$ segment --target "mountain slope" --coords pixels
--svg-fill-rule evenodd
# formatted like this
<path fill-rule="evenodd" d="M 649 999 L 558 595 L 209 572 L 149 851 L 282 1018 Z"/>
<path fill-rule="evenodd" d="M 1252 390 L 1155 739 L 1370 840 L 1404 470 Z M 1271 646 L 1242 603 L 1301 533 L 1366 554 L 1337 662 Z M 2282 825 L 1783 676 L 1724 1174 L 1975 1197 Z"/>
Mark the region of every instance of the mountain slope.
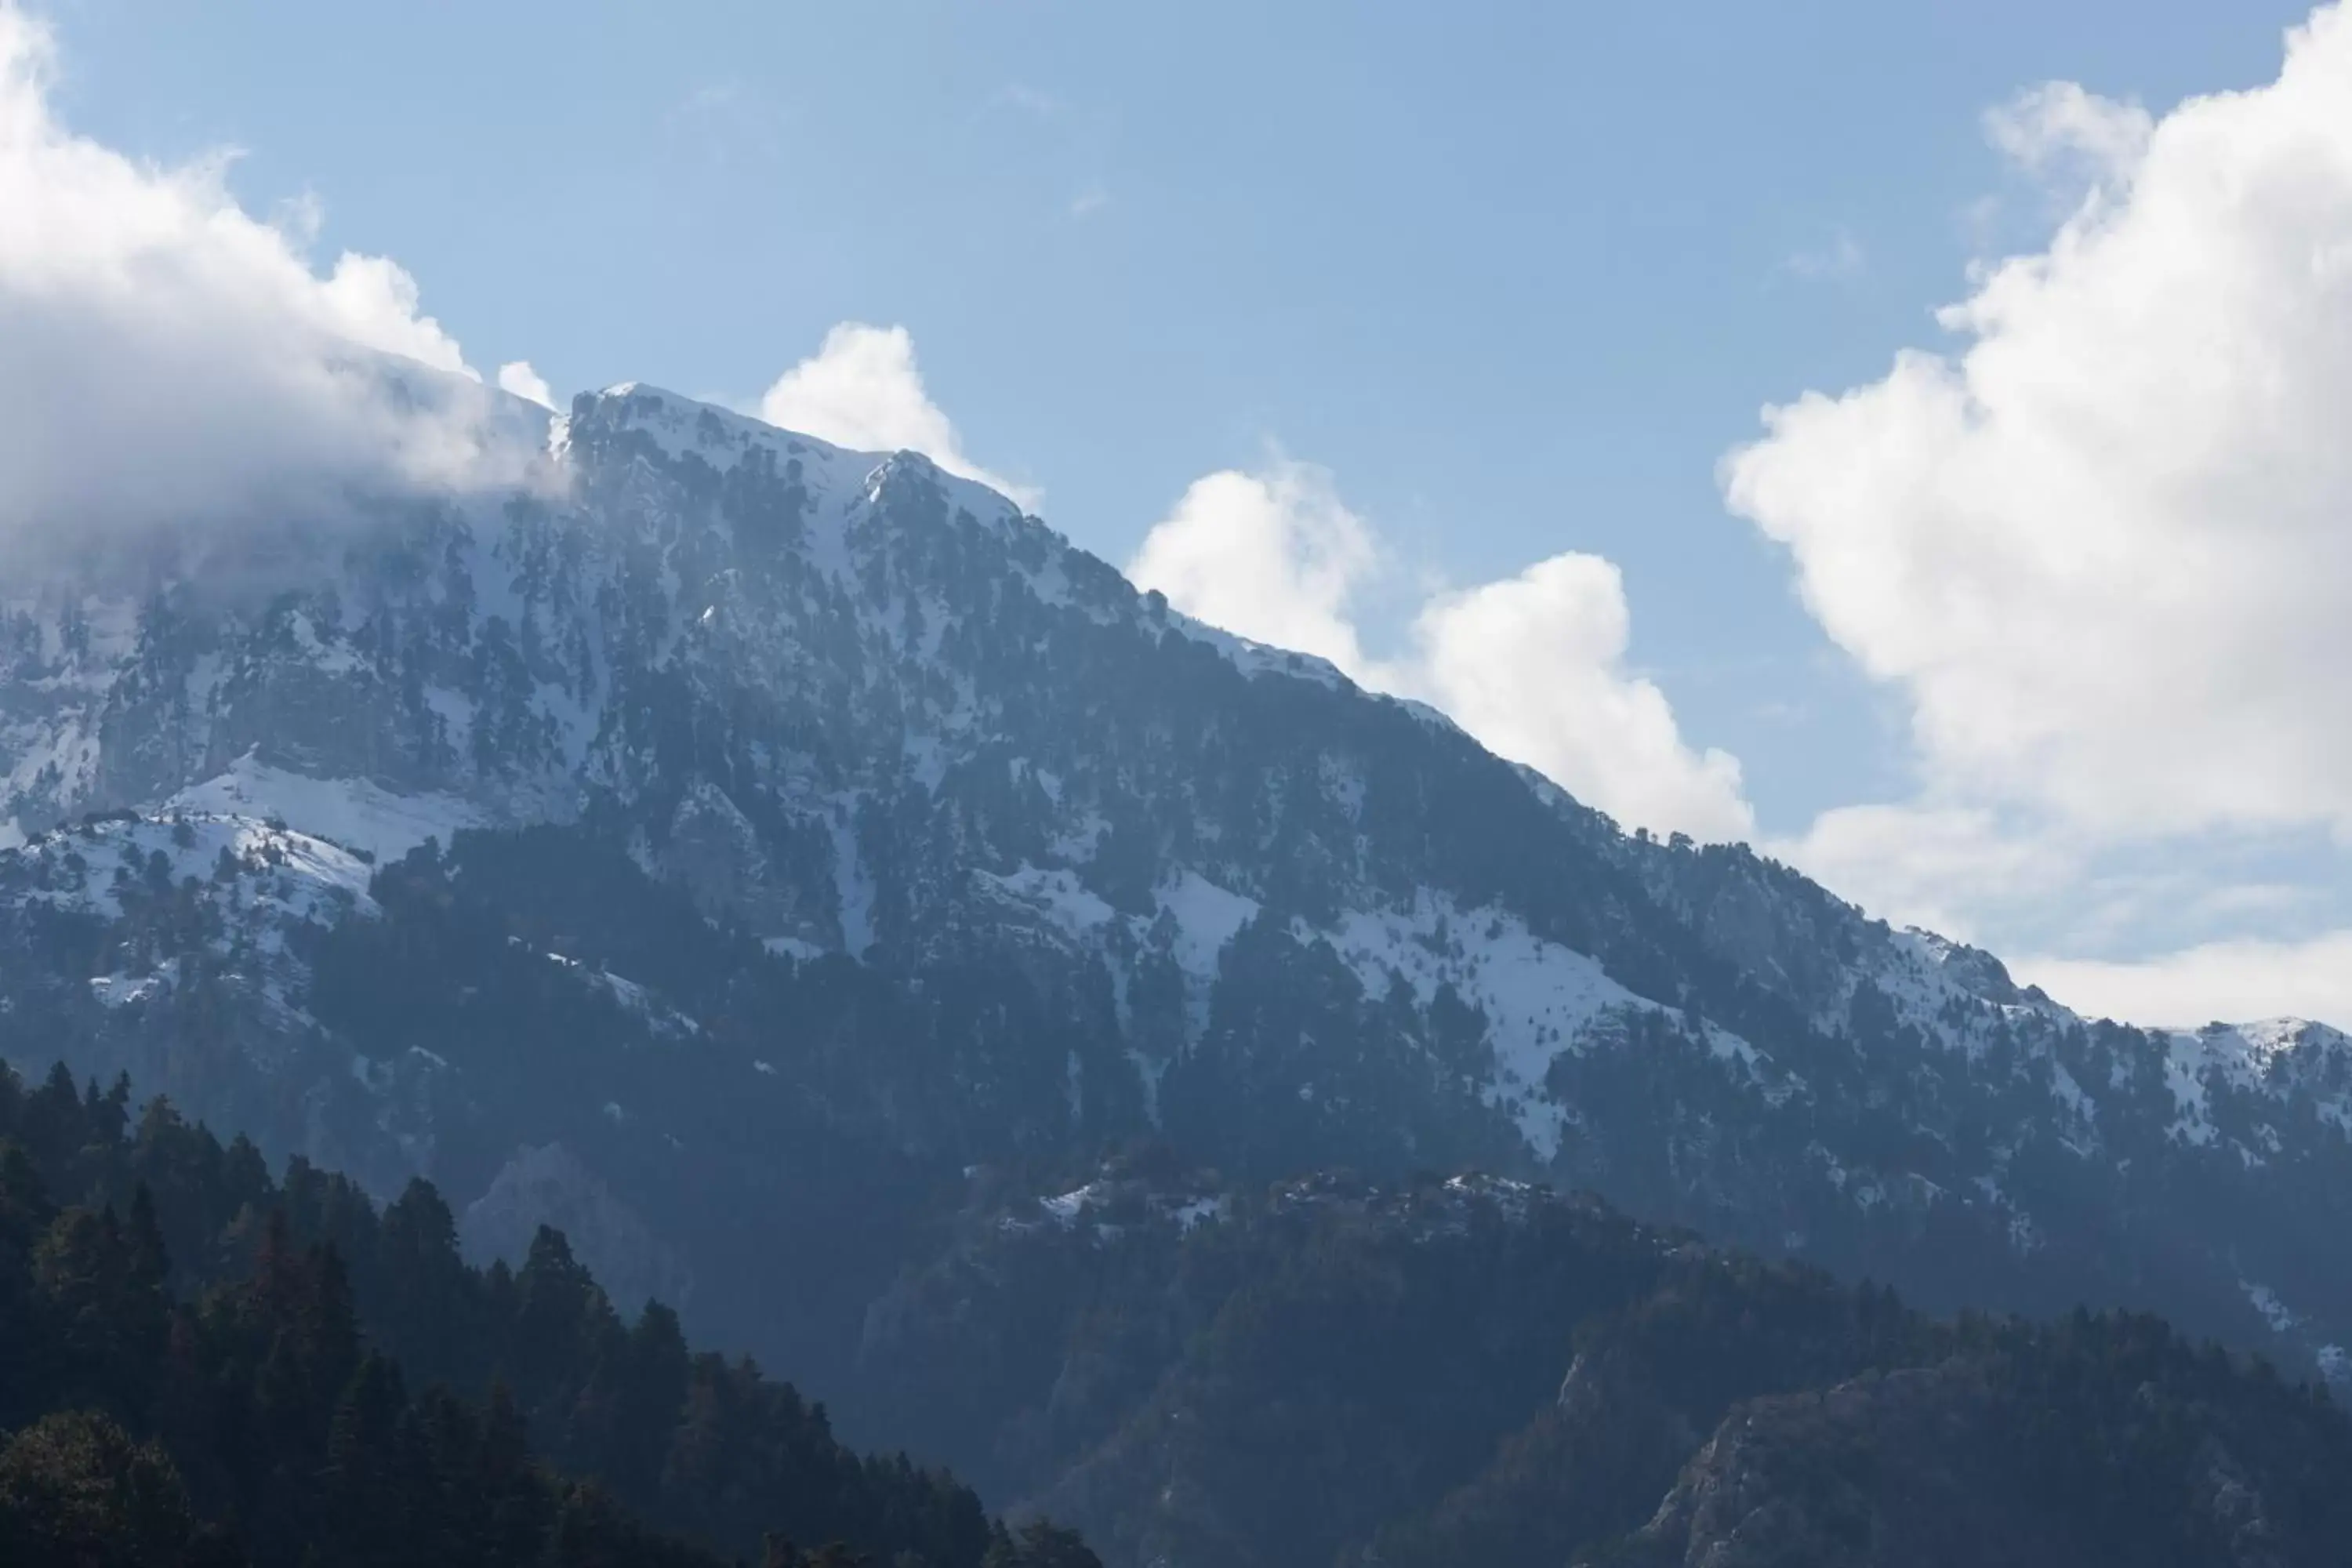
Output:
<path fill-rule="evenodd" d="M 0 1048 L 135 1073 L 278 1148 L 332 1159 L 386 1193 L 415 1171 L 446 1183 L 487 1252 L 561 1215 L 602 1271 L 675 1296 L 728 1337 L 835 1358 L 967 1165 L 1081 1163 L 1104 1143 L 1153 1134 L 1253 1181 L 1335 1164 L 1380 1174 L 1471 1167 L 1595 1188 L 1644 1214 L 1901 1283 L 1927 1300 L 2060 1311 L 2079 1300 L 2159 1307 L 2189 1326 L 2335 1371 L 2352 1335 L 2352 1262 L 2335 1243 L 2352 1213 L 2352 1041 L 2294 1021 L 2175 1035 L 2084 1022 L 1974 951 L 1884 926 L 1747 849 L 1632 837 L 1420 708 L 1361 692 L 1327 666 L 1191 623 L 994 494 L 910 456 L 855 455 L 642 386 L 583 397 L 550 428 L 550 484 L 505 495 L 392 500 L 271 528 L 244 564 L 135 583 L 100 574 L 19 585 L 0 621 L 0 816 L 34 838 L 1 865 Z M 712 1265 L 785 1235 L 846 1245 L 844 1278 L 775 1298 Z M 850 1237 L 822 1197 L 856 1191 L 870 1211 Z"/>
<path fill-rule="evenodd" d="M 1810 1563 L 2335 1563 L 2352 1528 L 2352 1426 L 2326 1396 L 2138 1318 L 2077 1315 L 2052 1325 L 1926 1319 L 1883 1290 L 1715 1248 L 1576 1199 L 1496 1178 L 1433 1179 L 1396 1190 L 1332 1175 L 1229 1192 L 1157 1152 L 1118 1162 L 1072 1194 L 968 1209 L 952 1264 L 902 1281 L 868 1323 L 867 1369 L 924 1402 L 908 1425 L 932 1436 L 1008 1391 L 1043 1397 L 982 1445 L 999 1483 L 1088 1520 L 1118 1567 L 1279 1564 Z M 848 1542 L 901 1567 L 1081 1568 L 1097 1560 L 1075 1534 L 1033 1521 L 1008 1533 L 947 1475 L 844 1449 L 825 1414 L 747 1362 L 690 1352 L 675 1314 L 655 1304 L 627 1321 L 555 1232 L 539 1232 L 520 1269 L 466 1268 L 449 1208 L 422 1182 L 380 1208 L 349 1180 L 296 1161 L 274 1182 L 250 1142 L 222 1143 L 159 1100 L 134 1113 L 126 1085 L 79 1091 L 61 1068 L 35 1089 L 0 1070 L 0 1544 L 11 1563 L 676 1563 L 839 1564 L 856 1553 L 793 1552 L 788 1540 Z"/>
<path fill-rule="evenodd" d="M 1348 1568 L 1559 1568 L 1569 1563 L 2333 1563 L 2352 1526 L 2340 1480 L 2352 1462 L 2352 1431 L 2332 1402 L 2139 1318 L 2074 1314 L 2050 1325 L 1927 1319 L 1880 1288 L 1841 1286 L 1803 1267 L 1766 1263 L 1631 1222 L 1596 1204 L 1483 1177 L 1391 1188 L 1330 1178 L 1280 1184 L 1265 1194 L 1206 1191 L 1198 1175 L 1127 1163 L 1044 1205 L 976 1205 L 958 1250 L 877 1304 L 862 1363 L 893 1420 L 1004 1494 L 1026 1495 L 1083 1528 L 1114 1565 L 1339 1563 Z"/>

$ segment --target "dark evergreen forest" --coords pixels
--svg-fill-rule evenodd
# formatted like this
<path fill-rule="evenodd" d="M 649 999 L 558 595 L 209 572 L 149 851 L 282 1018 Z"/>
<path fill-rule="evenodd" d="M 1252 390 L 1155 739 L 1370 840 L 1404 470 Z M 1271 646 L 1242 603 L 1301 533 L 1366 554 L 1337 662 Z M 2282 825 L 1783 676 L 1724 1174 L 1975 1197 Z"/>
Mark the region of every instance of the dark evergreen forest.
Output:
<path fill-rule="evenodd" d="M 35 1088 L 0 1068 L 0 1560 L 15 1568 L 393 1568 L 397 1565 L 697 1568 L 736 1563 L 940 1568 L 1083 1568 L 1097 1561 L 1071 1534 L 1041 1522 L 1009 1532 L 964 1485 L 900 1457 L 860 1457 L 835 1441 L 824 1411 L 751 1363 L 689 1348 L 674 1312 L 656 1302 L 625 1318 L 552 1230 L 541 1230 L 522 1268 L 465 1265 L 446 1204 L 421 1181 L 379 1211 L 350 1180 L 296 1161 L 275 1178 L 249 1142 L 222 1142 L 157 1099 L 134 1116 L 127 1084 L 78 1087 L 61 1068 Z"/>

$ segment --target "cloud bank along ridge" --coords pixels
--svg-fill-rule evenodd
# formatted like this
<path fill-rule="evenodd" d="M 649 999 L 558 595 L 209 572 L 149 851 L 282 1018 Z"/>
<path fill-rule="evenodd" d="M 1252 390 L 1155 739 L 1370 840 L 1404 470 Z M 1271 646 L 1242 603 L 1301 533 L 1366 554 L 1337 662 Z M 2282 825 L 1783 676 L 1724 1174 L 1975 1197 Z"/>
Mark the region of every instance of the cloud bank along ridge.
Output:
<path fill-rule="evenodd" d="M 415 280 L 389 258 L 344 252 L 322 273 L 309 259 L 316 210 L 297 203 L 279 225 L 252 218 L 226 190 L 227 153 L 215 153 L 173 167 L 142 163 L 66 129 L 52 109 L 57 49 L 47 26 L 18 7 L 0 5 L 0 550 L 37 551 L 55 538 L 130 537 L 156 525 L 232 520 L 258 507 L 329 503 L 351 485 L 455 487 L 521 482 L 536 458 L 538 434 L 478 382 L 453 336 L 420 309 Z M 120 449 L 135 443 L 139 460 L 92 464 L 86 454 Z M 403 360 L 457 375 L 401 379 Z"/>
<path fill-rule="evenodd" d="M 2065 891 L 2063 870 L 2112 849 L 2323 832 L 2340 848 L 2352 836 L 2352 729 L 2327 720 L 2352 710 L 2352 453 L 2341 412 L 2352 404 L 2352 13 L 2338 4 L 2289 33 L 2278 79 L 2253 89 L 2194 97 L 2159 116 L 2063 81 L 2035 89 L 1987 116 L 1990 142 L 2070 203 L 2047 247 L 1980 268 L 1969 296 L 1937 317 L 1963 342 L 1950 353 L 1905 350 L 1877 382 L 1767 409 L 1762 438 L 1730 454 L 1721 472 L 1728 506 L 1789 551 L 1803 601 L 1832 640 L 1906 701 L 1923 790 L 1918 801 L 1841 808 L 1780 849 L 1831 884 L 1896 916 L 1935 915 L 1934 899 L 1973 900 L 1977 911 Z M 2252 979 L 2338 1020 L 2352 1018 L 2352 977 L 2337 961 L 2352 931 L 2293 942 L 2210 941 L 2149 963 L 2027 965 L 2098 1005 L 2140 1016 L 2193 1006 L 2189 1020 L 2245 998 Z M 1978 888 L 1937 882 L 1971 840 Z"/>
<path fill-rule="evenodd" d="M 1715 840 L 1746 838 L 1755 830 L 1737 758 L 1718 750 L 1695 751 L 1683 740 L 1664 691 L 1627 665 L 1631 622 L 1621 574 L 1612 562 L 1585 552 L 1563 552 L 1504 580 L 1428 596 L 1412 618 L 1402 652 L 1387 659 L 1367 655 L 1355 618 L 1356 600 L 1388 563 L 1389 552 L 1364 520 L 1345 506 L 1328 470 L 1277 457 L 1256 471 L 1223 470 L 1196 480 L 1148 535 L 1128 568 L 1129 575 L 1188 614 L 1259 641 L 1318 655 L 1363 686 L 1435 705 L 1496 753 L 1538 769 L 1582 800 L 1634 826 Z"/>

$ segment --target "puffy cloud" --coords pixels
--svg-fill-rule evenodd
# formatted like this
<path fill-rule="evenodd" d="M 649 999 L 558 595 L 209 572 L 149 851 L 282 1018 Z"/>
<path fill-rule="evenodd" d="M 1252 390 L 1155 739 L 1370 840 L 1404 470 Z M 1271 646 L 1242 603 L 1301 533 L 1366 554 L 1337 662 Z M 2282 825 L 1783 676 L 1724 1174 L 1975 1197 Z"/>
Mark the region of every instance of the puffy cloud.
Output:
<path fill-rule="evenodd" d="M 501 364 L 498 370 L 497 384 L 501 390 L 551 410 L 555 407 L 549 384 L 538 374 L 528 361 L 516 361 Z"/>
<path fill-rule="evenodd" d="M 1942 321 L 1969 341 L 1956 355 L 1907 352 L 1878 383 L 1768 410 L 1766 437 L 1726 460 L 1728 502 L 1791 552 L 1807 606 L 1871 675 L 1906 692 L 1922 763 L 1941 795 L 2042 808 L 2086 833 L 2119 837 L 2321 823 L 2352 835 L 2352 730 L 2331 720 L 2352 709 L 2352 447 L 2342 428 L 2352 396 L 2352 14 L 2331 8 L 2292 35 L 2282 75 L 2262 89 L 2189 100 L 2158 121 L 2070 89 L 2044 89 L 2001 124 L 2021 156 L 2063 146 L 2096 154 L 2108 176 L 2040 252 L 2000 263 Z"/>
<path fill-rule="evenodd" d="M 2280 921 L 2317 912 L 2319 887 L 2233 881 L 2232 868 L 2319 834 L 2352 842 L 2352 447 L 2340 428 L 2352 397 L 2352 13 L 2336 5 L 2290 34 L 2278 79 L 2255 89 L 2189 99 L 2162 116 L 2059 82 L 2033 89 L 1987 116 L 1988 137 L 2028 173 L 2069 199 L 2045 247 L 1977 269 L 1970 296 L 1938 317 L 1962 341 L 1948 352 L 1906 351 L 1876 383 L 1766 410 L 1766 436 L 1725 460 L 1727 502 L 1790 552 L 1803 601 L 1834 641 L 1906 700 L 1924 793 L 1919 804 L 1834 810 L 1776 850 L 1880 913 L 2026 941 L 2043 953 L 2162 952 L 2143 961 L 2049 956 L 2017 966 L 2078 1006 L 2156 1022 L 2305 1010 L 2352 1019 L 2352 995 L 2327 978 L 2352 937 L 2278 941 Z"/>
<path fill-rule="evenodd" d="M 1282 459 L 1257 475 L 1230 469 L 1208 475 L 1191 485 L 1170 515 L 1150 531 L 1127 574 L 1140 586 L 1160 589 L 1183 612 L 1265 643 L 1316 655 L 1360 679 L 1366 664 L 1349 613 L 1351 598 L 1381 558 L 1370 531 L 1339 500 L 1328 470 Z"/>
<path fill-rule="evenodd" d="M 1568 552 L 1538 563 L 1515 577 L 1439 597 L 1422 610 L 1412 626 L 1414 652 L 1389 679 L 1399 689 L 1435 702 L 1496 753 L 1533 766 L 1585 801 L 1633 825 L 1685 832 L 1709 840 L 1744 839 L 1754 832 L 1753 814 L 1742 796 L 1740 764 L 1717 748 L 1695 753 L 1683 741 L 1667 699 L 1654 683 L 1626 669 L 1631 619 L 1619 569 L 1600 556 Z"/>
<path fill-rule="evenodd" d="M 2238 940 L 2213 942 L 2147 959 L 2124 962 L 2029 957 L 2009 964 L 2019 981 L 2039 985 L 2080 1011 L 2150 1026 L 2196 1026 L 2217 1019 L 2234 1022 L 2282 1016 L 2311 1017 L 2343 1024 L 2352 1020 L 2352 931 L 2335 930 L 2300 942 Z"/>
<path fill-rule="evenodd" d="M 536 443 L 467 371 L 457 342 L 420 308 L 415 280 L 387 258 L 344 254 L 322 277 L 303 253 L 315 216 L 298 203 L 282 227 L 249 216 L 226 191 L 222 155 L 168 168 L 139 163 L 61 126 L 49 100 L 55 50 L 48 30 L 17 7 L 0 5 L 0 542 L 18 550 L 123 536 L 119 531 L 329 500 L 352 484 L 460 484 L 517 475 Z"/>
<path fill-rule="evenodd" d="M 1715 750 L 1697 754 L 1683 742 L 1664 692 L 1624 667 L 1631 624 L 1619 572 L 1596 556 L 1564 552 L 1507 580 L 1428 598 L 1412 619 L 1402 657 L 1386 660 L 1367 656 L 1355 620 L 1356 601 L 1386 559 L 1372 531 L 1340 501 L 1326 471 L 1282 460 L 1260 473 L 1223 471 L 1198 480 L 1147 537 L 1128 572 L 1140 586 L 1158 589 L 1185 613 L 1262 642 L 1318 655 L 1365 686 L 1432 702 L 1496 753 L 1536 768 L 1581 799 L 1632 825 L 1717 839 L 1746 837 L 1754 827 L 1736 759 Z"/>
<path fill-rule="evenodd" d="M 2129 174 L 2145 152 L 2155 126 L 2152 117 L 2140 105 L 2105 99 L 2071 81 L 2053 81 L 2027 90 L 1987 112 L 1984 124 L 1989 141 L 2027 171 L 2048 178 L 2071 174 L 2096 180 Z"/>
<path fill-rule="evenodd" d="M 916 361 L 911 335 L 903 325 L 881 328 L 857 322 L 841 322 L 829 331 L 817 353 L 787 371 L 763 394 L 757 411 L 763 421 L 856 451 L 919 451 L 948 471 L 990 486 L 1028 509 L 1040 500 L 1037 490 L 993 474 L 965 456 L 953 424 L 928 395 Z"/>

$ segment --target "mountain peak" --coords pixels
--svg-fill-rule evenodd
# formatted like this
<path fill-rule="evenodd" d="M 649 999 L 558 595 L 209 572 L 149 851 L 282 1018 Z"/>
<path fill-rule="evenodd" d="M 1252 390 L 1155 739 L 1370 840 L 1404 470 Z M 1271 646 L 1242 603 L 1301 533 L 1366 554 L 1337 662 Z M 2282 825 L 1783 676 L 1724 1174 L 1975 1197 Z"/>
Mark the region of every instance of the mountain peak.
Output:
<path fill-rule="evenodd" d="M 726 405 L 691 398 L 650 384 L 632 381 L 575 396 L 562 439 L 574 451 L 634 433 L 646 437 L 668 460 L 697 458 L 723 475 L 746 460 L 772 461 L 779 472 L 800 479 L 813 469 L 824 470 L 826 489 L 843 489 L 845 480 L 859 484 L 872 500 L 877 486 L 893 475 L 904 474 L 938 486 L 948 494 L 951 506 L 989 521 L 1021 517 L 1024 510 L 1015 501 L 982 483 L 950 473 L 930 456 L 910 448 L 884 451 L 852 449 L 814 436 L 780 427 Z"/>

